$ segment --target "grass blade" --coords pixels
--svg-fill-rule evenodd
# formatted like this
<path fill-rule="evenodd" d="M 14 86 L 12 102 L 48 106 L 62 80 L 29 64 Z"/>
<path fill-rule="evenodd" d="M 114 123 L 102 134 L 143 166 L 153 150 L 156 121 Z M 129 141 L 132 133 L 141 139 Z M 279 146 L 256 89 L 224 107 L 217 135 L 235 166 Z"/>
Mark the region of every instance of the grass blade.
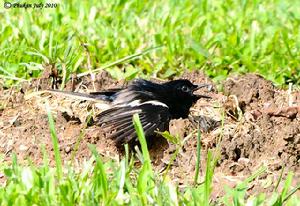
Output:
<path fill-rule="evenodd" d="M 197 153 L 196 168 L 194 180 L 194 185 L 196 185 L 198 180 L 199 173 L 200 167 L 201 161 L 200 163 L 201 149 L 201 133 L 199 128 L 198 127 L 197 140 Z"/>
<path fill-rule="evenodd" d="M 142 151 L 144 162 L 144 164 L 148 164 L 149 168 L 149 169 L 153 170 L 151 168 L 151 161 L 150 156 L 148 150 L 146 139 L 144 134 L 142 125 L 139 118 L 138 114 L 134 114 L 133 117 L 133 121 L 134 127 L 136 131 L 139 141 L 141 145 Z"/>
<path fill-rule="evenodd" d="M 133 122 L 142 150 L 143 160 L 143 165 L 137 179 L 137 186 L 139 194 L 142 200 L 143 205 L 148 205 L 148 200 L 146 195 L 147 193 L 151 195 L 153 195 L 153 188 L 155 188 L 153 173 L 150 156 L 148 151 L 146 139 L 144 134 L 142 125 L 139 118 L 138 114 L 134 114 L 133 117 Z"/>
<path fill-rule="evenodd" d="M 102 162 L 96 149 L 94 145 L 89 144 L 88 146 L 94 156 L 96 160 L 96 164 L 94 170 L 93 182 L 95 189 L 95 194 L 96 198 L 99 198 L 99 201 L 106 203 L 107 203 L 108 191 L 108 182 L 106 174 L 103 163 Z M 99 193 L 98 191 L 99 188 Z"/>
<path fill-rule="evenodd" d="M 54 151 L 56 166 L 56 168 L 58 179 L 61 179 L 63 174 L 62 169 L 62 163 L 59 149 L 58 138 L 55 130 L 55 126 L 54 122 L 48 102 L 46 102 L 46 107 L 48 118 L 49 125 L 51 137 L 52 142 Z"/>
<path fill-rule="evenodd" d="M 92 73 L 98 72 L 102 70 L 119 64 L 127 61 L 135 59 L 148 53 L 153 50 L 155 50 L 160 48 L 163 46 L 155 46 L 157 47 L 152 47 L 145 50 L 141 52 L 135 53 L 137 54 L 130 55 L 113 62 L 106 65 L 100 68 L 99 68 L 89 71 L 78 74 L 77 77 L 81 77 L 89 74 Z"/>
<path fill-rule="evenodd" d="M 207 156 L 207 163 L 205 179 L 204 188 L 204 203 L 205 205 L 209 205 L 210 196 L 212 189 L 212 180 L 216 163 L 216 161 L 213 157 L 211 150 L 209 150 Z"/>
<path fill-rule="evenodd" d="M 300 185 L 297 186 L 297 187 L 293 189 L 283 198 L 282 203 L 286 202 L 289 198 L 299 190 L 300 190 Z"/>
<path fill-rule="evenodd" d="M 280 175 L 276 184 L 275 187 L 274 191 L 277 192 L 278 190 L 279 185 L 282 179 L 283 174 L 284 170 L 284 167 L 282 167 Z"/>

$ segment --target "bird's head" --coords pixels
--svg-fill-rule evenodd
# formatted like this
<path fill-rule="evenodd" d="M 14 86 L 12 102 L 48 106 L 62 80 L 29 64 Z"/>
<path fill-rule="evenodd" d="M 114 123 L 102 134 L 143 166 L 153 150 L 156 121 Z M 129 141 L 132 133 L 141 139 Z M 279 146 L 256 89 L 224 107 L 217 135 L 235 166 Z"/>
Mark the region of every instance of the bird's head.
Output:
<path fill-rule="evenodd" d="M 195 94 L 194 92 L 201 88 L 206 87 L 211 87 L 211 85 L 207 84 L 199 84 L 197 85 L 192 83 L 188 80 L 182 79 L 178 79 L 180 80 L 175 80 L 164 83 L 163 98 L 161 98 L 161 101 L 168 105 L 172 118 L 185 118 L 188 116 L 190 107 L 198 100 L 201 98 L 212 98 L 208 96 Z"/>
<path fill-rule="evenodd" d="M 165 83 L 165 85 L 169 87 L 173 94 L 174 95 L 183 100 L 189 100 L 193 102 L 191 103 L 195 103 L 198 99 L 203 98 L 211 98 L 211 97 L 204 95 L 195 94 L 194 92 L 204 87 L 211 88 L 211 85 L 209 84 L 194 84 L 189 81 L 190 80 L 182 79 L 178 79 L 180 80 L 175 80 Z"/>

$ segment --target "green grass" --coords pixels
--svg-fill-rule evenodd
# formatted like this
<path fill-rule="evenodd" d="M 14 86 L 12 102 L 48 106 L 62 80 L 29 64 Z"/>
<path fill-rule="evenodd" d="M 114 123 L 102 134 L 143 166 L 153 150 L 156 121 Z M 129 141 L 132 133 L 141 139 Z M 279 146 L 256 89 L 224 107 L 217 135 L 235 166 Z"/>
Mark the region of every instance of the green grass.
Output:
<path fill-rule="evenodd" d="M 292 173 L 289 174 L 282 190 L 278 192 L 277 187 L 269 198 L 264 193 L 257 196 L 245 197 L 250 182 L 266 171 L 264 167 L 258 170 L 252 175 L 239 184 L 234 188 L 227 187 L 226 194 L 222 197 L 216 199 L 212 199 L 211 194 L 213 186 L 212 180 L 217 159 L 215 158 L 214 151 L 208 151 L 204 182 L 193 186 L 186 186 L 180 189 L 168 178 L 163 178 L 152 170 L 151 164 L 146 142 L 141 124 L 137 115 L 134 115 L 133 122 L 141 144 L 142 154 L 141 159 L 142 165 L 139 169 L 133 166 L 133 157 L 129 157 L 128 147 L 126 146 L 126 154 L 124 158 L 119 161 L 113 161 L 103 162 L 100 156 L 92 144 L 89 147 L 93 155 L 91 159 L 83 164 L 81 169 L 73 167 L 73 165 L 63 165 L 59 157 L 59 151 L 55 150 L 56 160 L 56 167 L 50 168 L 47 153 L 44 154 L 44 164 L 41 166 L 30 165 L 26 166 L 19 165 L 15 155 L 12 156 L 12 165 L 4 167 L 3 171 L 7 180 L 4 186 L 0 187 L 0 204 L 3 205 L 247 205 L 270 205 L 275 206 L 284 204 L 289 205 L 298 205 L 300 201 L 294 194 L 300 187 L 291 189 Z M 53 147 L 59 148 L 52 115 L 49 110 L 48 115 Z"/>
<path fill-rule="evenodd" d="M 225 79 L 229 74 L 238 73 L 256 72 L 279 85 L 290 83 L 299 85 L 300 81 L 300 16 L 299 12 L 300 1 L 296 0 L 248 0 L 232 0 L 220 1 L 195 0 L 189 1 L 178 0 L 160 1 L 133 0 L 69 1 L 59 1 L 57 8 L 31 9 L 12 8 L 5 9 L 0 1 L 0 78 L 5 80 L 5 86 L 11 86 L 34 77 L 39 77 L 47 64 L 54 64 L 66 83 L 73 72 L 81 76 L 98 72 L 105 69 L 115 78 L 124 78 L 128 80 L 139 76 L 146 78 L 151 77 L 167 78 L 180 74 L 185 70 L 202 70 L 217 83 Z M 300 186 L 292 187 L 292 173 L 284 180 L 280 177 L 271 195 L 261 194 L 248 197 L 246 193 L 250 183 L 266 170 L 261 168 L 234 188 L 225 187 L 226 195 L 212 200 L 211 193 L 214 186 L 212 181 L 219 149 L 208 151 L 207 156 L 200 156 L 200 133 L 198 133 L 197 160 L 194 183 L 181 188 L 170 180 L 167 169 L 162 176 L 153 170 L 141 126 L 137 116 L 134 117 L 134 124 L 137 131 L 142 151 L 136 154 L 143 164 L 140 168 L 134 167 L 134 159 L 125 146 L 126 156 L 120 161 L 111 160 L 104 162 L 91 144 L 92 158 L 77 168 L 71 163 L 64 165 L 60 158 L 58 142 L 51 113 L 48 111 L 49 123 L 55 156 L 56 167 L 49 167 L 48 153 L 44 152 L 44 164 L 40 166 L 30 164 L 26 166 L 18 164 L 16 157 L 12 155 L 12 165 L 0 162 L 0 173 L 4 173 L 7 181 L 0 189 L 0 205 L 7 205 L 224 205 L 300 205 L 300 200 L 294 194 Z M 175 159 L 184 142 L 166 133 L 164 135 L 168 140 L 178 145 L 171 162 Z M 207 165 L 200 165 L 200 159 L 206 158 Z M 199 177 L 200 168 L 205 172 L 204 177 Z M 49 2 L 29 0 L 25 3 Z M 284 181 L 283 188 L 279 189 L 278 185 Z"/>
<path fill-rule="evenodd" d="M 1 21 L 0 30 L 0 73 L 8 85 L 15 83 L 15 81 L 39 76 L 43 68 L 43 64 L 52 63 L 56 65 L 64 79 L 68 80 L 71 72 L 82 73 L 90 69 L 105 68 L 115 77 L 131 79 L 137 76 L 152 76 L 165 78 L 182 73 L 184 69 L 192 70 L 201 69 L 217 82 L 224 79 L 229 73 L 236 73 L 257 72 L 278 84 L 285 84 L 289 82 L 299 84 L 299 70 L 300 36 L 299 32 L 300 22 L 300 16 L 299 12 L 300 4 L 299 0 L 257 0 L 253 1 L 243 0 L 212 1 L 202 0 L 183 1 L 177 0 L 162 1 L 124 0 L 94 0 L 84 1 L 77 0 L 73 1 L 60 1 L 57 8 L 31 9 L 12 8 L 5 10 L 1 4 L 0 17 Z M 143 51 L 158 46 L 162 47 L 145 53 Z M 25 3 L 42 2 L 49 2 L 29 0 Z M 90 56 L 90 66 L 87 57 Z"/>

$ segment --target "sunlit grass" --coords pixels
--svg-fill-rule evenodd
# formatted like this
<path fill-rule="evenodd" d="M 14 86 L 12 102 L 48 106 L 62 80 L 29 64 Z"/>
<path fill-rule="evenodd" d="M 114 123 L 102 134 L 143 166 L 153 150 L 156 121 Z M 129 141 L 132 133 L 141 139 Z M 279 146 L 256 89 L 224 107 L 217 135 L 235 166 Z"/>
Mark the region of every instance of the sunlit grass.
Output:
<path fill-rule="evenodd" d="M 0 74 L 6 78 L 8 83 L 15 82 L 18 78 L 25 79 L 38 76 L 43 69 L 43 64 L 54 63 L 62 74 L 65 67 L 66 79 L 74 72 L 81 73 L 88 70 L 87 55 L 83 45 L 87 46 L 90 55 L 91 65 L 93 69 L 99 68 L 150 48 L 162 45 L 162 48 L 152 51 L 137 58 L 131 58 L 117 65 L 113 64 L 107 69 L 114 77 L 131 79 L 136 76 L 155 76 L 164 78 L 181 73 L 185 69 L 202 69 L 216 81 L 223 80 L 230 73 L 257 72 L 279 84 L 283 84 L 288 82 L 299 83 L 299 68 L 300 37 L 299 30 L 300 18 L 299 14 L 300 2 L 296 0 L 244 1 L 240 0 L 228 1 L 180 1 L 176 0 L 160 1 L 121 0 L 83 1 L 58 1 L 59 7 L 51 9 L 1 9 L 0 16 L 1 20 L 0 31 Z"/>
<path fill-rule="evenodd" d="M 228 74 L 235 73 L 257 72 L 278 84 L 283 85 L 287 83 L 299 84 L 300 22 L 300 0 L 290 0 L 250 1 L 244 0 L 222 1 L 194 0 L 190 1 L 168 0 L 170 1 L 121 0 L 83 1 L 57 1 L 59 8 L 47 9 L 26 9 L 17 8 L 5 9 L 0 6 L 0 78 L 4 79 L 7 86 L 35 77 L 39 77 L 47 64 L 54 64 L 63 78 L 63 82 L 68 81 L 71 74 L 76 73 L 80 76 L 89 74 L 89 68 L 94 72 L 104 69 L 108 71 L 116 78 L 132 79 L 137 76 L 167 78 L 181 73 L 186 69 L 191 70 L 200 69 L 217 82 L 225 79 Z M 93 145 L 89 147 L 93 155 L 90 160 L 82 164 L 80 169 L 71 164 L 66 166 L 60 159 L 59 148 L 52 115 L 48 110 L 49 123 L 56 164 L 54 168 L 49 166 L 48 154 L 44 151 L 44 164 L 40 166 L 35 165 L 25 166 L 18 164 L 16 156 L 12 155 L 12 165 L 0 162 L 0 175 L 4 174 L 6 182 L 0 188 L 0 205 L 225 205 L 300 205 L 299 198 L 294 194 L 300 186 L 292 187 L 292 172 L 284 180 L 280 177 L 271 195 L 261 194 L 248 197 L 246 193 L 250 183 L 265 171 L 264 167 L 258 170 L 234 188 L 225 187 L 225 195 L 216 199 L 211 198 L 214 170 L 217 160 L 217 150 L 210 150 L 202 159 L 206 158 L 207 165 L 200 165 L 201 135 L 198 132 L 197 157 L 194 185 L 179 187 L 168 177 L 168 168 L 162 176 L 153 170 L 142 128 L 137 116 L 134 117 L 134 123 L 141 145 L 141 151 L 138 156 L 143 165 L 139 168 L 134 167 L 134 159 L 125 146 L 126 156 L 119 161 L 111 160 L 104 163 Z M 170 141 L 176 143 L 177 149 L 170 162 L 175 159 L 183 144 L 178 138 L 165 133 L 165 137 Z M 200 167 L 204 171 L 203 178 L 199 174 Z M 282 190 L 278 185 L 284 181 Z M 25 3 L 37 2 L 29 0 Z"/>

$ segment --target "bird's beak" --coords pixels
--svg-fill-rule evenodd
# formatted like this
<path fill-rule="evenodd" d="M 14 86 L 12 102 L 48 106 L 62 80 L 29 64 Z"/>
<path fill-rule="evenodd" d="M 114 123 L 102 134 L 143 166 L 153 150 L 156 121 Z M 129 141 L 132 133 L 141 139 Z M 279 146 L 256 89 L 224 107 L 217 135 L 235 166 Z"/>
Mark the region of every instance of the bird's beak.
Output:
<path fill-rule="evenodd" d="M 197 84 L 193 91 L 193 92 L 205 87 L 209 88 L 208 89 L 208 91 L 211 91 L 212 89 L 212 85 L 210 84 Z M 204 95 L 195 95 L 199 98 L 204 98 L 211 99 L 212 97 Z"/>

